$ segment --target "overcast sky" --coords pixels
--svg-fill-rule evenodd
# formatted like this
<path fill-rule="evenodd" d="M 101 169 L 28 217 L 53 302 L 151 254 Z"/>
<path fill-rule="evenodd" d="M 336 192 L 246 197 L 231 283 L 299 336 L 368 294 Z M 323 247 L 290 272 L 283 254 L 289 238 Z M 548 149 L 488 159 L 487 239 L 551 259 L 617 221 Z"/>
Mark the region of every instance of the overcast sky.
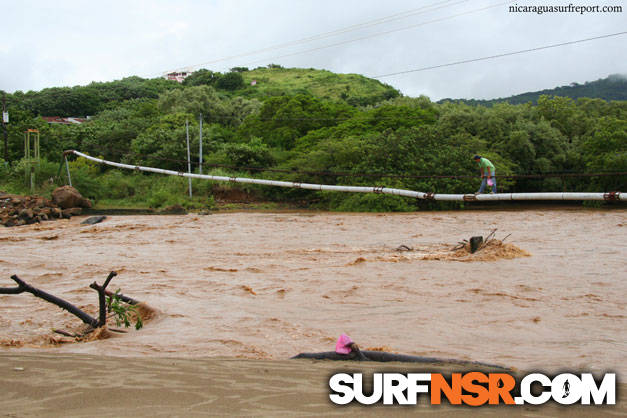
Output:
<path fill-rule="evenodd" d="M 2 1 L 0 32 L 0 89 L 8 92 L 38 90 L 48 87 L 84 85 L 94 81 L 109 81 L 133 75 L 155 77 L 169 70 L 187 67 L 225 71 L 236 66 L 256 67 L 274 63 L 287 67 L 327 69 L 334 72 L 375 76 L 522 50 L 627 31 L 627 6 L 619 13 L 557 13 L 551 14 L 509 13 L 509 5 L 542 5 L 623 5 L 623 0 L 604 1 L 572 0 L 523 0 L 507 2 L 500 0 L 257 0 L 154 1 L 25 1 Z M 627 74 L 627 34 L 609 38 L 489 60 L 405 74 L 380 79 L 409 96 L 427 95 L 433 100 L 444 98 L 493 98 L 602 78 L 615 73 Z M 315 39 L 293 43 L 286 48 L 277 46 L 307 38 Z"/>

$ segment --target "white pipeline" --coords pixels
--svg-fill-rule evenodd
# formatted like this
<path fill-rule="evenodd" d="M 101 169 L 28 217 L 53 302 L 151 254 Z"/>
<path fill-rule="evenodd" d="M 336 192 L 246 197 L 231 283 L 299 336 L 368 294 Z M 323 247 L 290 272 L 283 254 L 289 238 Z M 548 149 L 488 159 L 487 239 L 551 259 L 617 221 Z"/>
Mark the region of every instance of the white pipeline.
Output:
<path fill-rule="evenodd" d="M 109 161 L 87 155 L 78 151 L 72 150 L 67 152 L 100 163 L 115 167 L 140 171 L 152 172 L 162 174 L 216 181 L 257 184 L 262 185 L 325 191 L 389 194 L 428 200 L 453 201 L 492 201 L 515 200 L 562 200 L 595 201 L 611 200 L 622 201 L 627 200 L 620 192 L 600 193 L 579 193 L 557 192 L 531 193 L 508 193 L 486 194 L 443 194 L 429 193 L 400 189 L 381 187 L 325 185 L 260 179 L 206 175 L 180 172 L 150 167 L 137 166 Z"/>

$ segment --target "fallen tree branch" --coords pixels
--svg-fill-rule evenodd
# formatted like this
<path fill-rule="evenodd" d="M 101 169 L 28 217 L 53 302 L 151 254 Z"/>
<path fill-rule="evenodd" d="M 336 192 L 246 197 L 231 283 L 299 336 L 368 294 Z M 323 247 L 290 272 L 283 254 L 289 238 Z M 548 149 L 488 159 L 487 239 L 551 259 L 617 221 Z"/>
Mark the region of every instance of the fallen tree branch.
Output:
<path fill-rule="evenodd" d="M 129 305 L 138 305 L 140 302 L 132 298 L 119 293 L 117 293 L 118 298 Z M 106 296 L 112 297 L 116 295 L 116 293 L 106 290 L 105 291 Z"/>
<path fill-rule="evenodd" d="M 107 307 L 105 294 L 106 288 L 109 284 L 113 277 L 114 277 L 118 274 L 112 270 L 102 286 L 98 285 L 95 281 L 90 285 L 90 288 L 94 289 L 98 292 L 99 300 L 99 314 L 98 327 L 106 325 L 106 319 Z"/>
<path fill-rule="evenodd" d="M 464 239 L 463 240 L 458 242 L 457 246 L 453 247 L 451 251 L 455 251 L 459 250 L 463 248 L 468 244 L 468 240 Z"/>
<path fill-rule="evenodd" d="M 493 239 L 494 236 L 497 230 L 496 227 L 495 229 L 491 231 L 485 239 L 482 244 L 476 251 L 478 251 L 486 247 L 491 239 Z"/>
<path fill-rule="evenodd" d="M 24 292 L 25 290 L 19 287 L 15 287 L 17 288 L 0 288 L 0 294 L 19 294 Z"/>
<path fill-rule="evenodd" d="M 116 315 L 122 315 L 125 324 L 129 322 L 125 312 L 130 311 L 135 311 L 137 306 L 140 302 L 132 298 L 123 295 L 110 292 L 106 290 L 111 281 L 117 274 L 115 271 L 110 272 L 102 287 L 95 281 L 89 286 L 98 292 L 99 304 L 99 317 L 97 319 L 86 313 L 74 305 L 60 298 L 28 284 L 22 280 L 16 275 L 10 276 L 19 286 L 10 288 L 0 287 L 0 294 L 7 294 L 11 295 L 25 293 L 30 293 L 36 297 L 42 299 L 55 305 L 79 318 L 81 321 L 90 326 L 90 331 L 97 328 L 105 326 L 107 322 L 107 311 L 111 309 L 111 305 L 107 306 L 106 296 L 110 296 L 110 301 L 115 298 L 114 307 L 116 310 Z M 80 335 L 70 333 L 66 331 L 62 330 L 53 329 L 53 332 L 70 337 L 80 337 Z M 127 308 L 121 307 L 117 304 L 118 299 L 131 306 Z M 137 316 L 136 330 L 142 327 L 141 317 Z"/>
<path fill-rule="evenodd" d="M 64 336 L 76 338 L 81 336 L 78 335 L 64 330 L 54 329 L 52 331 L 59 334 Z"/>
<path fill-rule="evenodd" d="M 65 310 L 79 318 L 83 322 L 93 327 L 97 327 L 98 320 L 83 311 L 77 307 L 64 300 L 32 286 L 31 286 L 22 280 L 16 275 L 12 275 L 11 278 L 13 280 L 18 284 L 18 288 L 0 288 L 0 294 L 18 294 L 26 292 L 53 304 Z"/>

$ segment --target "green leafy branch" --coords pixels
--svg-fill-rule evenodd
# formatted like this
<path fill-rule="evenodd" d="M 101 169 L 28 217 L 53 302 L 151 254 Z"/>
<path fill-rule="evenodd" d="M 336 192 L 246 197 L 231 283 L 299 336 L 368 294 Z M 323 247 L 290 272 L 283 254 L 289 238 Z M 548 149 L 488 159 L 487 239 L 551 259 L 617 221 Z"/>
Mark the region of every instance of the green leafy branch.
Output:
<path fill-rule="evenodd" d="M 123 302 L 119 293 L 121 289 L 117 289 L 115 293 L 110 296 L 107 296 L 107 300 L 108 312 L 113 314 L 117 326 L 121 326 L 123 324 L 125 328 L 131 327 L 132 316 L 135 315 L 135 329 L 138 330 L 142 328 L 143 324 L 141 316 L 137 310 L 137 305 L 130 305 Z"/>

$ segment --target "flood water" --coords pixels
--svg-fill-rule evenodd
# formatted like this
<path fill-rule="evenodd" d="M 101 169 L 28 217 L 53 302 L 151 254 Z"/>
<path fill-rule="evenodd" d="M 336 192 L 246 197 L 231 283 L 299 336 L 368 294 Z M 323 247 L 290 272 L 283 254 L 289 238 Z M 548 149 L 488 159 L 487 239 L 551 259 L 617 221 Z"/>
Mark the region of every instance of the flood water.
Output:
<path fill-rule="evenodd" d="M 480 361 L 525 369 L 552 371 L 578 368 L 593 371 L 614 371 L 627 376 L 627 313 L 624 307 L 627 293 L 627 211 L 623 210 L 545 210 L 428 212 L 405 214 L 277 213 L 225 213 L 202 216 L 110 216 L 101 225 L 79 225 L 83 217 L 22 227 L 0 228 L 0 287 L 13 287 L 13 273 L 32 285 L 66 299 L 97 317 L 97 296 L 88 284 L 103 281 L 111 270 L 119 272 L 110 287 L 149 304 L 160 313 L 142 329 L 105 340 L 49 346 L 46 342 L 52 328 L 73 327 L 79 320 L 30 294 L 0 295 L 0 350 L 42 350 L 122 356 L 165 356 L 188 357 L 229 356 L 262 359 L 284 359 L 304 351 L 331 351 L 339 334 L 345 332 L 363 348 L 378 348 L 408 354 Z M 496 227 L 496 237 L 525 251 L 531 256 L 462 262 L 445 256 L 461 239 L 487 234 Z M 397 251 L 402 244 L 414 251 Z"/>

